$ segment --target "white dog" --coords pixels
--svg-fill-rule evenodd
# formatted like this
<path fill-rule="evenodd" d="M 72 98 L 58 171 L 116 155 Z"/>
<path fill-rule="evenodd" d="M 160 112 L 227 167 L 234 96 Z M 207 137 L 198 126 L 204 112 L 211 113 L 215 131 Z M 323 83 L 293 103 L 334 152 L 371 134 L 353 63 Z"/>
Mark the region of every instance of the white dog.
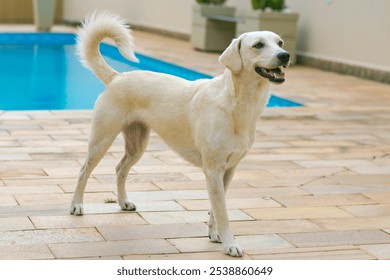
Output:
<path fill-rule="evenodd" d="M 221 54 L 219 61 L 227 68 L 222 75 L 211 79 L 188 81 L 174 76 L 146 71 L 134 71 L 120 74 L 106 64 L 99 51 L 99 43 L 105 38 L 112 38 L 122 55 L 128 59 L 135 61 L 133 39 L 127 27 L 121 19 L 109 13 L 96 12 L 87 18 L 78 34 L 78 49 L 82 62 L 94 72 L 98 78 L 104 82 L 106 89 L 96 102 L 89 143 L 88 157 L 80 172 L 78 183 L 71 205 L 71 214 L 83 215 L 83 196 L 88 178 L 118 134 L 122 131 L 125 141 L 125 155 L 116 167 L 118 196 L 118 203 L 123 210 L 135 210 L 136 206 L 128 199 L 125 189 L 125 183 L 129 170 L 141 157 L 147 145 L 150 129 L 154 130 L 169 146 L 186 160 L 202 169 L 206 177 L 211 207 L 209 222 L 209 237 L 212 242 L 221 242 L 225 253 L 232 256 L 243 256 L 243 251 L 236 241 L 230 229 L 226 207 L 225 194 L 238 163 L 247 153 L 254 141 L 256 122 L 268 100 L 270 82 L 281 83 L 285 81 L 282 67 L 289 65 L 289 54 L 282 49 L 283 41 L 279 36 L 271 32 L 254 32 L 246 33 L 233 40 L 229 47 Z"/>

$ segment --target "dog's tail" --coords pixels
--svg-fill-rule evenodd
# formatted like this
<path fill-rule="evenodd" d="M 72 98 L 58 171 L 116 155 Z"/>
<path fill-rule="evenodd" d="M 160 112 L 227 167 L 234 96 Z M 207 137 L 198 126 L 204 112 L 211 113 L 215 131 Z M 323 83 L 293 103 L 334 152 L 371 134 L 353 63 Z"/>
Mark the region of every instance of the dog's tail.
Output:
<path fill-rule="evenodd" d="M 120 52 L 125 58 L 137 62 L 138 60 L 134 54 L 134 47 L 133 38 L 127 24 L 122 19 L 115 15 L 108 12 L 101 12 L 95 11 L 86 18 L 78 32 L 77 47 L 77 51 L 81 61 L 86 67 L 91 69 L 102 82 L 107 85 L 118 73 L 105 62 L 99 50 L 99 44 L 103 39 L 108 38 L 112 39 L 114 41 Z"/>

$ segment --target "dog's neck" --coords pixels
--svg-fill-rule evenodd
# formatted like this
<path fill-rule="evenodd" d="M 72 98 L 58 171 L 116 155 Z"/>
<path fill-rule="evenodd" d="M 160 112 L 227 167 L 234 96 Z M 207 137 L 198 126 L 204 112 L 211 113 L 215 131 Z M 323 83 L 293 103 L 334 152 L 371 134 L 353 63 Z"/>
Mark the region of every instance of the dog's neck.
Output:
<path fill-rule="evenodd" d="M 252 75 L 245 75 L 245 73 L 241 73 L 237 75 L 232 73 L 230 70 L 226 70 L 224 74 L 224 80 L 231 83 L 233 88 L 236 88 L 232 93 L 236 99 L 233 111 L 237 128 L 241 127 L 243 130 L 254 129 L 256 122 L 263 110 L 269 98 L 269 89 L 270 85 L 269 81 L 259 78 L 254 80 Z"/>

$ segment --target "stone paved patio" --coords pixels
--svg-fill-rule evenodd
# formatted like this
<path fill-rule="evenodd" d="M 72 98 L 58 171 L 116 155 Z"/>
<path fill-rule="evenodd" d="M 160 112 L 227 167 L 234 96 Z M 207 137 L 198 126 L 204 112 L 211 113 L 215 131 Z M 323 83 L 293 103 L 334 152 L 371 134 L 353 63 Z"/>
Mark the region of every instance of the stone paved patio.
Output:
<path fill-rule="evenodd" d="M 390 85 L 340 75 L 300 66 L 294 66 L 287 70 L 286 84 L 271 87 L 276 95 L 305 103 L 303 108 L 267 108 L 257 127 L 257 139 L 251 151 L 240 165 L 227 196 L 229 212 L 233 231 L 246 251 L 244 259 L 390 259 Z M 27 112 L 0 112 L 0 259 L 228 259 L 223 253 L 220 245 L 209 242 L 207 237 L 208 203 L 203 176 L 200 170 L 186 163 L 176 155 L 153 133 L 144 158 L 132 169 L 127 181 L 129 194 L 137 204 L 139 211 L 131 213 L 121 212 L 116 204 L 104 203 L 108 199 L 116 199 L 115 166 L 123 154 L 123 140 L 119 137 L 91 177 L 85 196 L 85 215 L 81 217 L 71 216 L 68 210 L 79 169 L 85 158 L 92 111 L 31 111 Z M 135 32 L 139 52 L 166 60 L 214 75 L 222 72 L 222 67 L 217 63 L 218 54 L 194 52 L 188 42 L 162 37 L 149 33 Z"/>

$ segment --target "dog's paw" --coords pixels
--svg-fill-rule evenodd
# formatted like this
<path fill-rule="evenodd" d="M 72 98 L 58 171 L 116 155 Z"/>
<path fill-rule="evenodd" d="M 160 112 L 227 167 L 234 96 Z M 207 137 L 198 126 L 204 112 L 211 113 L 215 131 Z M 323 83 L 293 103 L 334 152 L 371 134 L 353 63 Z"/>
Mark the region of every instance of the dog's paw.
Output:
<path fill-rule="evenodd" d="M 136 210 L 136 205 L 132 202 L 128 200 L 123 200 L 125 201 L 119 201 L 119 206 L 120 206 L 122 210 L 127 211 L 132 211 Z"/>
<path fill-rule="evenodd" d="M 83 215 L 84 211 L 83 206 L 83 204 L 77 203 L 76 204 L 72 204 L 71 206 L 70 213 L 72 215 Z"/>
<path fill-rule="evenodd" d="M 228 245 L 224 246 L 224 253 L 233 257 L 241 257 L 245 254 L 240 246 L 241 245 L 235 244 L 230 244 L 232 245 Z"/>
<path fill-rule="evenodd" d="M 211 233 L 213 234 L 209 234 L 209 238 L 211 242 L 216 243 L 221 243 L 221 241 L 218 234 L 216 233 Z"/>

